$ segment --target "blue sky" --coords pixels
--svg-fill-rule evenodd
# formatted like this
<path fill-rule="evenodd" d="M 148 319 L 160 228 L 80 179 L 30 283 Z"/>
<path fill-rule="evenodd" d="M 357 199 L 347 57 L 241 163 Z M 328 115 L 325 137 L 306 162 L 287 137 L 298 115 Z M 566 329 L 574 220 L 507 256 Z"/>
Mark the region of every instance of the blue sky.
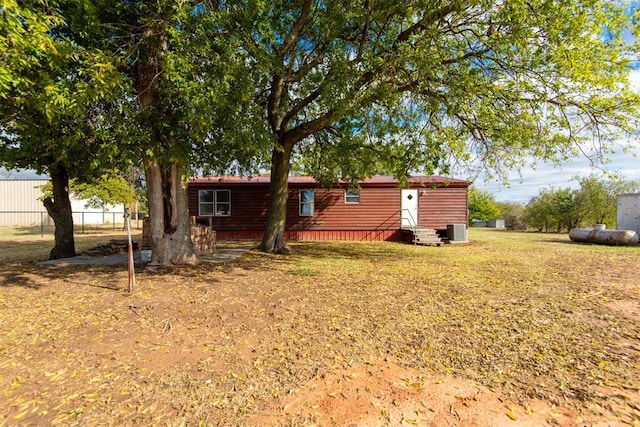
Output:
<path fill-rule="evenodd" d="M 627 180 L 640 181 L 640 132 L 636 132 L 635 141 L 631 141 L 635 148 L 627 152 L 618 151 L 608 157 L 608 162 L 599 169 L 591 167 L 589 161 L 585 158 L 578 158 L 560 165 L 540 164 L 534 169 L 530 167 L 522 169 L 519 174 L 516 170 L 509 173 L 509 181 L 510 185 L 506 186 L 494 181 L 484 181 L 481 177 L 475 180 L 475 187 L 488 192 L 495 196 L 496 201 L 525 203 L 538 194 L 541 189 L 553 186 L 557 188 L 578 187 L 578 183 L 574 178 L 578 176 L 582 177 L 594 174 L 600 174 L 604 171 L 616 172 Z M 636 69 L 631 72 L 630 79 L 632 87 L 640 94 L 640 64 L 636 63 Z M 629 12 L 640 6 L 640 1 L 630 1 L 629 6 Z M 625 40 L 630 43 L 634 42 L 633 34 L 629 31 L 625 33 Z"/>
<path fill-rule="evenodd" d="M 586 158 L 577 158 L 573 161 L 561 165 L 539 164 L 535 170 L 529 167 L 522 170 L 520 176 L 517 171 L 512 171 L 509 175 L 509 186 L 493 181 L 485 181 L 480 177 L 474 182 L 474 187 L 492 194 L 497 202 L 507 202 L 526 203 L 538 194 L 541 189 L 553 187 L 558 188 L 578 188 L 578 183 L 574 178 L 578 176 L 583 177 L 593 174 L 601 174 L 605 171 L 618 173 L 627 180 L 640 181 L 640 146 L 636 145 L 636 149 L 629 153 L 618 152 L 609 158 L 610 162 L 600 169 L 592 168 Z"/>
<path fill-rule="evenodd" d="M 520 176 L 516 170 L 509 173 L 509 185 L 505 186 L 496 181 L 486 181 L 481 177 L 475 179 L 474 187 L 490 193 L 494 196 L 496 201 L 505 202 L 527 203 L 530 199 L 538 194 L 541 189 L 553 186 L 554 188 L 578 187 L 578 183 L 574 179 L 577 175 L 582 177 L 594 174 L 600 174 L 604 170 L 610 172 L 616 172 L 627 180 L 640 181 L 640 133 L 636 133 L 635 139 L 631 140 L 635 149 L 625 153 L 621 149 L 608 157 L 608 163 L 598 169 L 590 167 L 589 161 L 583 157 L 576 158 L 572 161 L 557 165 L 540 163 L 535 169 L 528 167 L 523 169 Z M 640 92 L 640 70 L 634 70 L 631 74 L 631 84 L 636 91 Z"/>

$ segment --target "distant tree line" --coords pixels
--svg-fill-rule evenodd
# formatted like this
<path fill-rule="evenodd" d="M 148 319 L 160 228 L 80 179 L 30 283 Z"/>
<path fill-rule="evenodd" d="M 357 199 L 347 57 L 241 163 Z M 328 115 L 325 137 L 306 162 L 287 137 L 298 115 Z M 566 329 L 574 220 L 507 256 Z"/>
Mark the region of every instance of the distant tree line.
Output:
<path fill-rule="evenodd" d="M 485 221 L 499 218 L 505 220 L 505 228 L 513 230 L 524 230 L 529 229 L 544 232 L 560 232 L 582 227 L 590 227 L 596 224 L 605 224 L 610 228 L 615 228 L 616 222 L 617 196 L 621 194 L 640 191 L 640 183 L 633 181 L 628 181 L 618 177 L 603 178 L 595 175 L 591 175 L 586 177 L 576 178 L 579 184 L 579 188 L 562 188 L 550 187 L 541 189 L 538 194 L 525 204 L 496 202 L 490 193 L 471 188 L 469 195 L 469 218 L 470 224 L 476 221 Z"/>

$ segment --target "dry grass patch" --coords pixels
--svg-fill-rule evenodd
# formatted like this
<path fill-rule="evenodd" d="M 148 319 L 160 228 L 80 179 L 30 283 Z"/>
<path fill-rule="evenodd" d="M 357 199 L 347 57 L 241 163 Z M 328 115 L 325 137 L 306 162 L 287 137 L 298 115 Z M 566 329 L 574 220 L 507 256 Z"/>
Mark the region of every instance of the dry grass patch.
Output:
<path fill-rule="evenodd" d="M 423 396 L 408 391 L 429 390 L 429 381 L 466 381 L 497 396 L 497 414 L 507 423 L 538 411 L 545 422 L 558 423 L 559 415 L 536 408 L 539 401 L 576 423 L 629 424 L 639 423 L 640 334 L 638 249 L 569 244 L 567 236 L 505 233 L 471 229 L 470 246 L 423 247 L 390 243 L 324 242 L 293 244 L 294 254 L 286 257 L 250 252 L 234 262 L 138 275 L 138 292 L 127 295 L 125 267 L 40 267 L 29 263 L 0 267 L 0 394 L 0 424 L 42 423 L 119 425 L 136 423 L 242 425 L 259 420 L 285 425 L 371 423 L 371 419 L 344 419 L 345 406 L 357 415 L 356 394 L 365 393 L 376 397 L 374 413 L 380 424 L 427 423 L 436 406 Z M 401 393 L 388 381 L 363 383 L 353 389 L 335 389 L 337 380 L 352 381 L 361 374 L 375 379 L 381 362 L 398 366 L 409 390 Z M 333 411 L 312 400 L 323 383 L 332 402 L 343 401 L 342 412 Z M 414 413 L 395 414 L 392 408 L 405 408 L 400 399 L 415 399 Z M 460 405 L 468 407 L 474 402 L 458 396 Z"/>
<path fill-rule="evenodd" d="M 39 227 L 24 227 L 20 228 L 6 227 L 0 227 L 0 265 L 16 263 L 22 264 L 47 260 L 50 252 L 54 245 L 53 231 L 49 230 L 41 235 Z M 116 231 L 111 228 L 87 230 L 84 234 L 77 232 L 74 237 L 76 248 L 78 254 L 100 243 L 105 243 L 112 239 L 127 239 L 126 231 L 119 227 Z M 141 230 L 132 230 L 133 239 L 141 242 L 142 236 Z"/>

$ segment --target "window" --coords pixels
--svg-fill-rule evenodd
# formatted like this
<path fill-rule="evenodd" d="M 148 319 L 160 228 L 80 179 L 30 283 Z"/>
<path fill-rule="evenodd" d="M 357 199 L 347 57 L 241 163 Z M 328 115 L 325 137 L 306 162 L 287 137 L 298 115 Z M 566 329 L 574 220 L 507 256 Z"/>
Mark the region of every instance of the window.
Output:
<path fill-rule="evenodd" d="M 358 189 L 349 189 L 345 190 L 345 203 L 348 204 L 359 204 L 360 200 L 360 190 Z"/>
<path fill-rule="evenodd" d="M 230 216 L 231 214 L 230 190 L 199 190 L 198 194 L 199 202 L 199 216 Z"/>
<path fill-rule="evenodd" d="M 301 190 L 299 194 L 299 212 L 300 216 L 312 216 L 314 212 L 314 190 Z"/>
<path fill-rule="evenodd" d="M 215 216 L 230 216 L 231 212 L 230 190 L 215 190 Z"/>

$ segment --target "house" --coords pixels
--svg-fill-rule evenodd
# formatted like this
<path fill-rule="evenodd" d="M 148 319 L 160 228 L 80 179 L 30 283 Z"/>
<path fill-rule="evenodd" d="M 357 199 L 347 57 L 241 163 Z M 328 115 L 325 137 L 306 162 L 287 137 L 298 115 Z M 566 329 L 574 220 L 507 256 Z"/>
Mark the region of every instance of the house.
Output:
<path fill-rule="evenodd" d="M 400 188 L 398 180 L 388 176 L 375 176 L 360 183 L 359 188 L 355 189 L 339 183 L 329 189 L 321 187 L 314 178 L 291 176 L 289 182 L 285 236 L 289 240 L 388 240 L 403 241 L 411 238 L 406 230 L 427 229 L 446 233 L 450 225 L 467 225 L 467 195 L 468 181 L 438 176 L 418 176 L 409 178 L 407 188 Z M 189 180 L 188 189 L 190 215 L 195 216 L 198 224 L 211 224 L 220 240 L 237 239 L 262 239 L 266 224 L 270 178 L 266 176 L 251 177 L 194 177 Z"/>

